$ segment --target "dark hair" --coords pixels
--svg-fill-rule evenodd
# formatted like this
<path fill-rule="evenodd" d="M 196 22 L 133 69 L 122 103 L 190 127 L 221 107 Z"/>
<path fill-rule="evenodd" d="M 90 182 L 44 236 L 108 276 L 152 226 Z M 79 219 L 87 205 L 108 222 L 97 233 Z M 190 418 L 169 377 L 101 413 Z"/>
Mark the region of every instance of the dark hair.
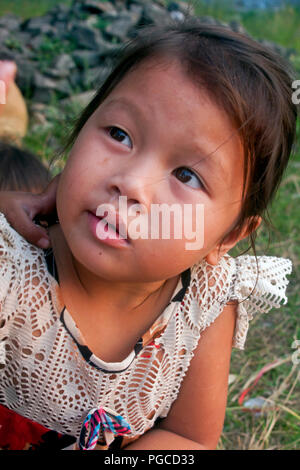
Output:
<path fill-rule="evenodd" d="M 51 178 L 51 174 L 38 158 L 30 152 L 5 142 L 0 142 L 0 191 L 8 190 L 11 191 L 17 191 L 40 192 L 46 187 Z"/>
<path fill-rule="evenodd" d="M 276 53 L 247 36 L 233 31 L 227 27 L 203 24 L 200 20 L 194 17 L 189 17 L 181 22 L 172 22 L 168 25 L 160 26 L 147 26 L 138 31 L 136 37 L 129 41 L 122 50 L 115 67 L 77 121 L 74 129 L 61 153 L 69 149 L 88 119 L 128 72 L 145 60 L 152 57 L 173 58 L 178 60 L 191 80 L 206 90 L 212 100 L 226 112 L 242 140 L 244 148 L 244 179 L 242 207 L 239 216 L 222 241 L 234 230 L 239 234 L 246 222 L 250 231 L 250 242 L 255 254 L 255 240 L 256 234 L 253 228 L 259 215 L 267 222 L 267 206 L 272 200 L 280 183 L 290 155 L 296 131 L 297 109 L 292 100 L 292 87 L 293 73 L 289 63 Z"/>

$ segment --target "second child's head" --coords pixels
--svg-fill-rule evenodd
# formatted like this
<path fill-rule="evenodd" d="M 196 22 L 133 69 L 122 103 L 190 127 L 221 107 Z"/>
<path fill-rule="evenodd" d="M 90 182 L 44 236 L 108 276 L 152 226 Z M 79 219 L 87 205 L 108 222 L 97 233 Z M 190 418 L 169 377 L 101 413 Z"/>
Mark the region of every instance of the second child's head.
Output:
<path fill-rule="evenodd" d="M 36 193 L 42 192 L 46 187 L 51 179 L 51 175 L 50 172 L 37 156 L 28 150 L 16 146 L 6 141 L 0 141 L 0 191 L 20 191 Z"/>
<path fill-rule="evenodd" d="M 125 48 L 118 64 L 80 118 L 66 148 L 73 146 L 60 180 L 57 197 L 57 209 L 62 230 L 73 255 L 90 271 L 107 279 L 152 281 L 170 278 L 202 259 L 213 265 L 241 239 L 254 233 L 278 187 L 292 149 L 296 124 L 296 108 L 291 99 L 291 77 L 283 60 L 253 40 L 222 27 L 204 25 L 194 18 L 185 22 L 163 27 L 147 28 Z M 102 204 L 112 204 L 118 214 L 119 196 L 126 196 L 128 209 L 135 204 L 142 204 L 151 215 L 151 207 L 156 204 L 190 206 L 191 220 L 196 222 L 196 204 L 204 206 L 203 246 L 197 250 L 186 250 L 187 235 L 176 239 L 172 230 L 169 238 L 127 240 L 123 245 L 111 246 L 98 240 L 95 231 L 97 207 Z M 135 218 L 128 216 L 127 224 Z"/>

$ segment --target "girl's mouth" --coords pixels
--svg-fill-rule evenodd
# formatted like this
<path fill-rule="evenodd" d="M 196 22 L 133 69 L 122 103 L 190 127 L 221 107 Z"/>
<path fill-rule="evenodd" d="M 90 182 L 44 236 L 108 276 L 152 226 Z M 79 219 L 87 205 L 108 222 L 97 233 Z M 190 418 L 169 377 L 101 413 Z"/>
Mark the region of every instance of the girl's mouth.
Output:
<path fill-rule="evenodd" d="M 130 243 L 126 234 L 127 233 L 123 234 L 125 230 L 122 230 L 122 235 L 120 235 L 119 226 L 119 218 L 116 219 L 116 226 L 110 223 L 105 216 L 98 217 L 92 212 L 88 210 L 88 214 L 89 222 L 90 226 L 94 235 L 99 240 L 105 243 L 115 246 L 128 246 Z"/>
<path fill-rule="evenodd" d="M 117 225 L 115 226 L 111 224 L 106 220 L 105 216 L 101 216 L 97 218 L 100 220 L 98 221 L 102 221 L 105 225 L 106 223 L 106 231 L 111 230 L 115 231 L 118 235 L 119 233 Z"/>

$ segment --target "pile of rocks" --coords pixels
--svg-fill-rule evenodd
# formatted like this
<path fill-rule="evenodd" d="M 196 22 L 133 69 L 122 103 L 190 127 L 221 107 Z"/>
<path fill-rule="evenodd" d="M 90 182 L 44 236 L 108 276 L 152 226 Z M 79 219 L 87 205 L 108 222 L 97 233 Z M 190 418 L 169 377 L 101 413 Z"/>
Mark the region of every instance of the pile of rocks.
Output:
<path fill-rule="evenodd" d="M 144 25 L 156 23 L 164 23 L 173 20 L 182 21 L 188 13 L 193 14 L 186 2 L 168 2 L 161 0 L 114 0 L 108 1 L 86 0 L 74 0 L 72 6 L 58 5 L 43 16 L 30 19 L 25 21 L 13 15 L 0 16 L 0 59 L 14 59 L 18 66 L 17 82 L 25 96 L 33 102 L 50 103 L 52 98 L 65 99 L 75 94 L 96 88 L 110 70 L 116 53 L 125 41 L 137 34 L 138 29 Z M 275 44 L 264 41 L 267 45 L 286 57 L 293 52 Z M 234 21 L 226 25 L 236 31 L 246 32 L 238 22 Z M 214 24 L 223 24 L 211 17 L 202 17 L 203 22 Z"/>

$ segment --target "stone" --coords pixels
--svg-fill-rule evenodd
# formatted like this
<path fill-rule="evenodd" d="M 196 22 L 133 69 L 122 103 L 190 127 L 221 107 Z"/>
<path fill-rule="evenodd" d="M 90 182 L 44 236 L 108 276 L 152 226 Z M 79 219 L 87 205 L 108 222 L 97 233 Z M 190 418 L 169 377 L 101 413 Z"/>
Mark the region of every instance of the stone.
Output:
<path fill-rule="evenodd" d="M 142 16 L 143 8 L 143 6 L 138 4 L 132 3 L 129 6 L 129 12 L 133 12 L 137 13 L 140 17 Z"/>
<path fill-rule="evenodd" d="M 22 25 L 22 29 L 31 33 L 35 35 L 38 34 L 42 34 L 44 33 L 51 28 L 51 16 L 49 15 L 44 15 L 46 16 L 32 18 L 25 21 Z"/>
<path fill-rule="evenodd" d="M 17 71 L 16 82 L 19 87 L 22 91 L 25 96 L 29 96 L 28 95 L 32 89 L 33 83 L 33 77 L 36 65 L 30 61 L 26 60 L 23 56 L 19 58 L 15 58 L 15 61 L 17 65 Z"/>
<path fill-rule="evenodd" d="M 77 66 L 82 69 L 89 67 L 92 67 L 99 64 L 100 59 L 100 55 L 97 51 L 85 50 L 77 50 L 72 53 L 72 57 Z"/>
<path fill-rule="evenodd" d="M 98 14 L 109 13 L 113 15 L 117 15 L 117 12 L 115 8 L 110 2 L 92 1 L 84 1 L 86 2 L 82 3 L 82 7 L 81 7 L 83 11 L 88 11 L 91 13 Z"/>
<path fill-rule="evenodd" d="M 13 51 L 0 44 L 0 60 L 14 60 L 15 55 Z"/>
<path fill-rule="evenodd" d="M 150 2 L 149 3 L 145 3 L 145 5 L 143 11 L 142 24 L 166 24 L 170 23 L 170 16 L 168 12 L 163 7 Z"/>
<path fill-rule="evenodd" d="M 29 46 L 30 45 L 31 37 L 32 37 L 30 33 L 28 32 L 20 31 L 16 31 L 14 34 L 14 38 L 18 40 L 21 43 L 24 48 Z"/>
<path fill-rule="evenodd" d="M 94 67 L 96 68 L 91 68 L 86 70 L 84 74 L 82 82 L 83 82 L 83 86 L 86 88 L 97 88 L 103 83 L 105 79 L 108 75 L 110 71 L 110 69 L 101 67 Z"/>
<path fill-rule="evenodd" d="M 105 40 L 99 36 L 97 43 L 97 50 L 98 52 L 101 57 L 113 56 L 118 53 L 120 49 L 123 46 L 120 44 L 113 44 Z"/>
<path fill-rule="evenodd" d="M 181 12 L 178 10 L 174 11 L 174 10 L 170 12 L 170 16 L 173 20 L 178 21 L 183 21 L 185 19 L 185 15 Z"/>
<path fill-rule="evenodd" d="M 81 89 L 82 91 L 83 72 L 83 71 L 78 68 L 75 68 L 69 76 L 68 80 L 69 80 L 70 85 L 72 88 L 77 94 Z"/>
<path fill-rule="evenodd" d="M 44 114 L 40 112 L 36 111 L 35 112 L 31 110 L 30 117 L 31 115 L 31 122 L 33 126 L 37 126 L 35 125 L 41 126 L 45 126 L 47 122 L 47 120 Z"/>
<path fill-rule="evenodd" d="M 177 4 L 179 11 L 180 11 L 186 15 L 190 14 L 191 15 L 195 15 L 195 10 L 191 2 L 178 1 L 176 2 L 172 2 Z"/>
<path fill-rule="evenodd" d="M 46 105 L 44 103 L 40 103 L 36 102 L 37 103 L 31 103 L 30 106 L 30 112 L 36 112 L 45 113 L 46 111 Z"/>
<path fill-rule="evenodd" d="M 107 34 L 118 38 L 121 40 L 125 40 L 127 37 L 129 31 L 136 26 L 141 17 L 142 9 L 138 11 L 132 11 L 129 13 L 124 13 L 119 15 L 118 18 L 113 21 L 104 29 Z"/>
<path fill-rule="evenodd" d="M 89 27 L 96 28 L 98 28 L 98 24 L 99 20 L 97 15 L 91 15 L 85 20 L 85 24 Z"/>
<path fill-rule="evenodd" d="M 46 77 L 39 72 L 37 71 L 35 71 L 34 76 L 34 85 L 38 88 L 49 88 L 54 89 L 56 85 L 56 83 L 55 81 L 51 79 Z"/>
<path fill-rule="evenodd" d="M 70 33 L 71 38 L 76 42 L 78 46 L 84 48 L 94 50 L 98 48 L 98 41 L 101 39 L 99 31 L 96 30 L 91 27 L 84 24 L 77 24 L 79 25 L 74 25 Z"/>
<path fill-rule="evenodd" d="M 96 89 L 94 89 L 82 93 L 76 94 L 68 98 L 61 100 L 60 104 L 65 107 L 77 105 L 83 108 L 87 106 L 90 101 L 92 100 L 96 93 Z"/>
<path fill-rule="evenodd" d="M 57 21 L 61 21 L 66 22 L 69 20 L 70 14 L 72 11 L 68 5 L 60 4 L 58 4 L 50 10 L 49 10 L 48 14 L 50 14 L 53 22 Z"/>
<path fill-rule="evenodd" d="M 233 20 L 231 21 L 230 21 L 228 25 L 229 25 L 230 29 L 231 29 L 235 32 L 243 34 L 248 35 L 247 31 L 246 30 L 238 21 L 234 20 Z"/>
<path fill-rule="evenodd" d="M 59 39 L 64 39 L 69 37 L 69 30 L 68 25 L 66 22 L 62 21 L 56 21 L 55 24 L 55 30 L 57 31 L 56 36 Z"/>
<path fill-rule="evenodd" d="M 8 39 L 10 36 L 10 32 L 8 30 L 4 29 L 1 28 L 0 31 L 0 44 L 4 44 L 6 39 Z"/>
<path fill-rule="evenodd" d="M 36 51 L 41 50 L 45 42 L 45 38 L 41 35 L 36 35 L 36 36 L 31 38 L 30 45 L 30 49 L 33 49 L 31 50 Z"/>
<path fill-rule="evenodd" d="M 218 24 L 217 20 L 210 16 L 202 16 L 200 17 L 199 17 L 202 23 L 214 25 Z"/>
<path fill-rule="evenodd" d="M 35 87 L 35 96 L 39 95 L 39 99 L 36 101 L 45 102 L 42 97 L 51 96 L 51 92 L 58 92 L 62 97 L 69 96 L 72 92 L 69 82 L 65 79 L 61 80 L 55 80 L 44 75 L 35 70 L 33 78 L 33 83 Z"/>
<path fill-rule="evenodd" d="M 45 88 L 44 89 L 36 88 L 34 91 L 32 98 L 32 100 L 37 101 L 35 102 L 47 103 L 51 102 L 55 97 L 55 93 L 54 90 L 52 90 Z"/>
<path fill-rule="evenodd" d="M 51 71 L 50 75 L 51 75 L 55 77 L 66 77 L 69 75 L 70 71 L 76 67 L 76 65 L 72 58 L 69 54 L 63 53 L 55 58 L 51 63 L 51 67 L 49 71 Z"/>
<path fill-rule="evenodd" d="M 7 14 L 0 17 L 0 28 L 4 28 L 10 31 L 14 31 L 19 29 L 22 22 L 22 20 L 18 17 L 15 15 L 11 14 Z"/>

